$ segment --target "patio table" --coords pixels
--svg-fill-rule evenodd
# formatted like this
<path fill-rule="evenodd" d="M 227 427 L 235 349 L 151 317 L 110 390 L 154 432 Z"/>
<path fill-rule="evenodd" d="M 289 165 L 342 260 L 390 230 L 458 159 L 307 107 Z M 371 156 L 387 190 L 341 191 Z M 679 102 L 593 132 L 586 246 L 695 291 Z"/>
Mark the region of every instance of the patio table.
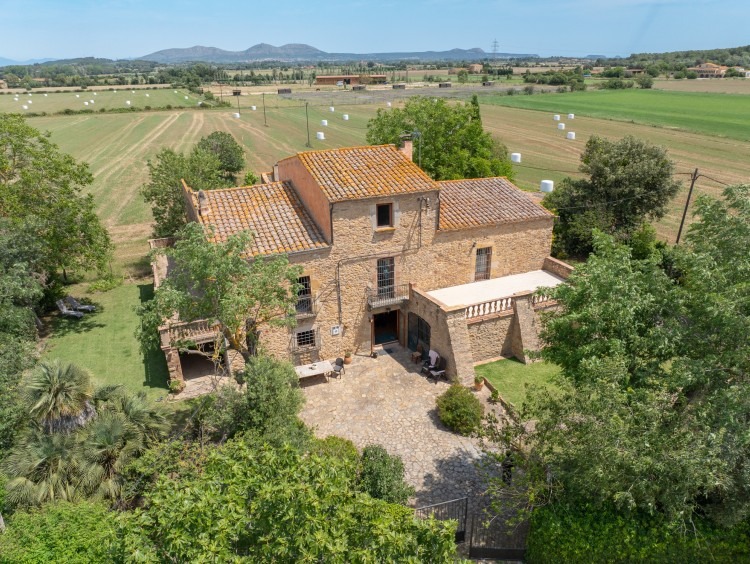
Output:
<path fill-rule="evenodd" d="M 294 367 L 299 379 L 302 379 L 321 375 L 325 375 L 327 381 L 327 374 L 333 371 L 333 365 L 328 361 L 317 361 L 317 362 L 305 365 Z"/>

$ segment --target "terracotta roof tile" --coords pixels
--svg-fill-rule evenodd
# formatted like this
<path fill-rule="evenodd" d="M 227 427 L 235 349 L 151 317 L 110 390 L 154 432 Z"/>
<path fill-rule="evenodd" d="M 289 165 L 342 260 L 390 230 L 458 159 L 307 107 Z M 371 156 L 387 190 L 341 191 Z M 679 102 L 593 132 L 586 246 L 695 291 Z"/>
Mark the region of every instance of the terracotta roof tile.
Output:
<path fill-rule="evenodd" d="M 532 200 L 531 197 L 515 186 L 505 178 L 482 178 L 465 180 L 443 181 L 437 183 L 440 187 L 440 209 L 439 230 L 451 230 L 537 219 L 553 216 L 550 212 Z"/>
<path fill-rule="evenodd" d="M 215 229 L 212 241 L 224 241 L 231 235 L 244 230 L 252 231 L 254 236 L 251 248 L 251 255 L 263 255 L 294 252 L 329 247 L 322 234 L 309 215 L 290 183 L 286 182 L 273 183 L 244 187 L 204 191 L 210 212 L 199 217 L 200 222 Z M 193 198 L 197 210 L 197 196 L 194 191 Z"/>
<path fill-rule="evenodd" d="M 331 202 L 428 191 L 437 189 L 437 184 L 414 163 L 393 145 L 380 145 L 343 148 L 330 150 L 305 152 L 289 158 L 298 158 L 320 186 L 327 199 Z"/>

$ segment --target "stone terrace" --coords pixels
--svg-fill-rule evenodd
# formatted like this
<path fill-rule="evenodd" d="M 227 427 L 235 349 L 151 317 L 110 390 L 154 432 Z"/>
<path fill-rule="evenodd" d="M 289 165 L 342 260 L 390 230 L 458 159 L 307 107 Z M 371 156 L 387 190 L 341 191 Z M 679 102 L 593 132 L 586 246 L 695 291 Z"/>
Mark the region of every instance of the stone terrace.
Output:
<path fill-rule="evenodd" d="M 444 380 L 436 384 L 419 374 L 421 366 L 410 361 L 410 352 L 395 344 L 385 346 L 393 354 L 380 353 L 377 359 L 356 355 L 340 379 L 331 377 L 328 383 L 322 378 L 302 384 L 307 401 L 300 416 L 305 423 L 313 427 L 318 437 L 334 435 L 350 439 L 359 448 L 372 444 L 381 444 L 391 454 L 399 455 L 405 463 L 405 480 L 416 488 L 416 495 L 412 502 L 413 506 L 419 507 L 467 496 L 475 498 L 485 490 L 473 463 L 482 456 L 477 441 L 456 434 L 446 429 L 438 419 L 435 399 L 450 386 Z M 488 391 L 485 387 L 479 394 L 487 409 Z"/>

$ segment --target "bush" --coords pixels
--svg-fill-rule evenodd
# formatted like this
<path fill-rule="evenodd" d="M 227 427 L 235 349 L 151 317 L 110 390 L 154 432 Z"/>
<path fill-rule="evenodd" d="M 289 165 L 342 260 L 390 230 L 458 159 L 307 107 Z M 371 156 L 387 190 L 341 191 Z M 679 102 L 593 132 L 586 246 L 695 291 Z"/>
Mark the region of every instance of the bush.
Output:
<path fill-rule="evenodd" d="M 6 532 L 0 535 L 0 562 L 59 562 L 87 564 L 91 562 L 108 562 L 117 561 L 116 516 L 102 504 L 89 502 L 70 503 L 66 502 L 57 502 L 36 510 L 15 513 L 9 520 Z"/>
<path fill-rule="evenodd" d="M 118 287 L 123 284 L 124 279 L 120 276 L 109 275 L 105 275 L 90 284 L 87 291 L 90 293 L 107 292 Z"/>
<path fill-rule="evenodd" d="M 406 504 L 408 498 L 414 494 L 414 489 L 404 482 L 404 464 L 399 456 L 391 456 L 381 445 L 369 445 L 362 450 L 361 468 L 358 485 L 360 489 L 376 499 L 380 499 L 392 503 Z"/>
<path fill-rule="evenodd" d="M 528 85 L 523 88 L 523 90 L 524 94 L 529 95 L 533 95 L 535 90 L 534 86 L 532 85 Z"/>
<path fill-rule="evenodd" d="M 437 398 L 437 405 L 439 418 L 448 428 L 462 435 L 469 435 L 479 427 L 483 414 L 483 407 L 481 403 L 471 391 L 460 384 L 453 384 L 446 392 Z"/>
<path fill-rule="evenodd" d="M 696 527 L 682 530 L 660 521 L 656 518 L 636 515 L 625 516 L 605 509 L 589 510 L 558 505 L 535 509 L 532 517 L 526 559 L 531 563 L 582 562 L 698 562 L 747 562 L 750 555 L 750 527 L 746 522 L 731 529 L 724 529 L 713 527 L 700 520 L 695 521 Z"/>
<path fill-rule="evenodd" d="M 349 461 L 356 466 L 360 463 L 360 456 L 356 447 L 352 441 L 338 436 L 329 436 L 324 439 L 312 439 L 310 447 L 310 454 L 325 457 L 330 457 L 339 460 Z"/>

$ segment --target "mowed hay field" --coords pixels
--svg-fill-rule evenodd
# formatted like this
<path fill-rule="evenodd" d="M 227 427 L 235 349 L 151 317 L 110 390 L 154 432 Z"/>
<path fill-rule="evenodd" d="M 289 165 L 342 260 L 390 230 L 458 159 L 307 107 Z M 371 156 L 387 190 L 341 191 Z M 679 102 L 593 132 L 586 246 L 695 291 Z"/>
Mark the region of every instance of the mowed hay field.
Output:
<path fill-rule="evenodd" d="M 165 107 L 169 104 L 173 107 L 195 107 L 202 98 L 184 89 L 156 89 L 148 90 L 144 89 L 132 90 L 126 87 L 121 87 L 125 89 L 72 92 L 57 92 L 22 94 L 14 94 L 6 93 L 0 96 L 0 112 L 9 113 L 55 113 L 67 110 L 90 110 L 95 113 L 102 109 L 109 110 L 123 108 Z M 125 103 L 130 100 L 130 105 Z M 23 109 L 24 104 L 28 109 Z"/>
<path fill-rule="evenodd" d="M 308 150 L 304 101 L 265 95 L 267 128 L 264 122 L 261 96 L 244 96 L 240 96 L 241 118 L 233 117 L 236 107 L 213 110 L 182 109 L 121 114 L 95 114 L 30 118 L 29 123 L 38 129 L 50 131 L 54 142 L 78 159 L 89 163 L 95 180 L 91 190 L 102 218 L 110 230 L 117 246 L 115 266 L 129 275 L 140 276 L 148 273 L 146 240 L 150 233 L 151 214 L 137 191 L 148 179 L 147 161 L 165 146 L 180 151 L 189 150 L 201 137 L 218 130 L 230 132 L 245 149 L 248 169 L 255 172 L 270 171 L 275 162 L 297 152 Z M 674 240 L 686 194 L 689 175 L 696 167 L 704 174 L 723 183 L 750 182 L 750 141 L 673 129 L 689 125 L 668 106 L 649 110 L 646 96 L 635 105 L 632 98 L 622 98 L 616 118 L 637 120 L 653 118 L 656 126 L 589 116 L 588 108 L 596 108 L 601 92 L 586 92 L 581 94 L 480 97 L 484 127 L 514 152 L 522 152 L 524 162 L 516 167 L 516 183 L 526 190 L 537 190 L 541 179 L 560 180 L 567 176 L 578 176 L 579 157 L 588 137 L 593 134 L 616 138 L 633 135 L 667 147 L 684 184 L 684 190 L 675 200 L 668 216 L 656 226 L 659 234 L 667 240 Z M 366 123 L 385 102 L 366 104 L 345 104 L 343 99 L 324 102 L 315 99 L 308 107 L 311 149 L 324 149 L 365 144 Z M 694 104 L 703 104 L 703 113 L 710 117 L 715 107 L 720 119 L 731 120 L 726 108 L 736 96 L 715 95 L 695 98 L 688 94 Z M 718 194 L 723 185 L 704 177 L 697 181 L 696 193 Z M 576 113 L 575 119 L 566 123 L 566 131 L 559 131 L 551 117 L 553 113 Z M 542 108 L 535 110 L 498 105 L 497 100 L 541 104 Z M 576 131 L 576 141 L 566 140 L 567 131 Z M 316 140 L 317 131 L 324 131 L 326 140 Z M 749 113 L 742 116 L 748 128 Z M 335 112 L 329 112 L 329 105 L 335 105 Z M 349 114 L 349 121 L 343 121 L 343 114 Z M 740 125 L 726 127 L 739 131 Z M 394 100 L 394 108 L 402 104 Z"/>

